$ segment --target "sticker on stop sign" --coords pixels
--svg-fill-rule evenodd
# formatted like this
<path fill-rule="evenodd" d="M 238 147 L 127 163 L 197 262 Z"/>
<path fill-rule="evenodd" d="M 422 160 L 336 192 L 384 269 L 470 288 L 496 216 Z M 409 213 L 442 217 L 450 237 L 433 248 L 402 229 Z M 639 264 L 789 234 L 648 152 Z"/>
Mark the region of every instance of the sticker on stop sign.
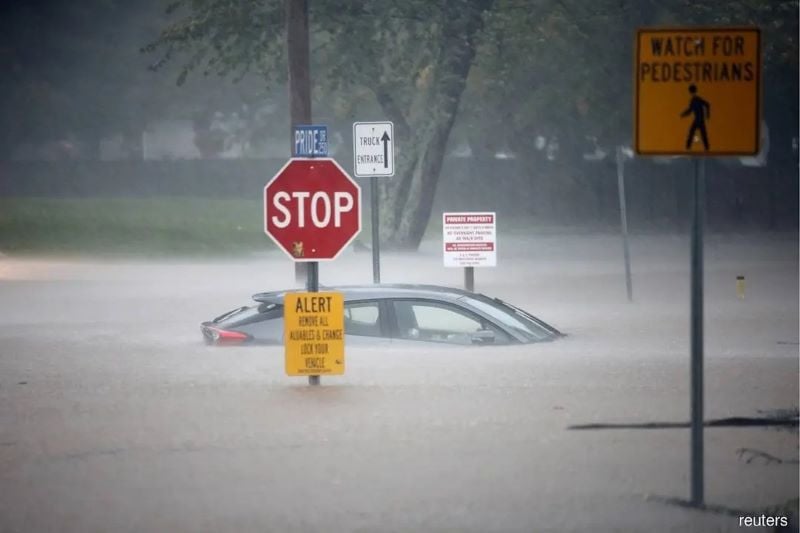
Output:
<path fill-rule="evenodd" d="M 294 261 L 314 261 L 334 259 L 357 235 L 361 230 L 360 187 L 332 158 L 293 158 L 273 178 L 264 189 L 265 231 Z"/>

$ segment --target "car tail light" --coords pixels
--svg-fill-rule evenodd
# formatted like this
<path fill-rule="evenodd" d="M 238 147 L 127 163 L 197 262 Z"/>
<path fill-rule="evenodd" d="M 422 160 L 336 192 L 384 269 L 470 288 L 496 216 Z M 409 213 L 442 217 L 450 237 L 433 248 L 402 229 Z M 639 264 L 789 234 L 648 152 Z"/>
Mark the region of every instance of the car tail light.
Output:
<path fill-rule="evenodd" d="M 221 344 L 239 344 L 250 340 L 252 338 L 247 334 L 236 331 L 225 330 L 211 327 L 206 327 L 207 331 L 214 343 Z"/>

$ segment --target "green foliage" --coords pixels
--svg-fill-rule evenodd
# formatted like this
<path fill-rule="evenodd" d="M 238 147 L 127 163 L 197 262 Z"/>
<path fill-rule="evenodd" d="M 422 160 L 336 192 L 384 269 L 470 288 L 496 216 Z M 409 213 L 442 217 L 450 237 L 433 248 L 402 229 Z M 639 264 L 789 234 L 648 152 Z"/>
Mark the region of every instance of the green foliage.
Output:
<path fill-rule="evenodd" d="M 398 172 L 383 200 L 385 207 L 385 236 L 389 242 L 405 247 L 417 247 L 427 223 L 445 148 L 472 61 L 483 16 L 491 8 L 492 0 L 447 0 L 436 3 L 420 0 L 397 2 L 386 0 L 349 1 L 343 2 L 314 2 L 309 15 L 311 30 L 311 75 L 317 94 L 338 95 L 331 98 L 337 111 L 348 114 L 356 104 L 362 110 L 358 119 L 365 120 L 364 108 L 380 109 L 380 116 L 394 121 Z M 187 73 L 197 69 L 226 75 L 235 67 L 242 73 L 257 67 L 266 84 L 273 84 L 286 69 L 276 58 L 281 45 L 279 5 L 271 1 L 192 0 L 177 3 L 172 7 L 185 10 L 178 19 L 165 29 L 158 40 L 145 47 L 145 51 L 163 50 L 163 61 L 167 61 L 178 51 L 189 54 L 177 82 L 183 82 Z M 251 31 L 253 20 L 263 18 L 267 23 L 258 31 Z M 262 14 L 249 19 L 240 15 L 242 11 Z"/>
<path fill-rule="evenodd" d="M 143 128 L 141 108 L 143 100 L 136 96 L 148 81 L 143 59 L 137 56 L 135 42 L 139 32 L 153 22 L 143 16 L 143 9 L 118 0 L 85 0 L 81 2 L 28 2 L 6 3 L 0 10 L 0 60 L 4 73 L 0 80 L 0 97 L 4 103 L 0 111 L 0 131 L 7 135 L 4 146 L 13 141 L 56 140 L 70 135 L 95 137 L 122 130 Z M 126 21 L 124 26 L 111 24 L 120 20 Z M 120 98 L 126 98 L 128 105 L 121 105 Z"/>
<path fill-rule="evenodd" d="M 385 0 L 349 1 L 342 2 L 310 2 L 309 15 L 311 30 L 311 59 L 312 81 L 316 95 L 324 94 L 325 101 L 333 101 L 341 115 L 347 115 L 354 105 L 363 105 L 366 100 L 391 108 L 396 119 L 403 121 L 415 98 L 416 86 L 433 60 L 434 45 L 442 13 L 442 9 L 422 0 L 395 3 Z M 176 83 L 183 84 L 192 71 L 241 79 L 248 73 L 255 73 L 267 87 L 273 87 L 286 81 L 286 58 L 285 7 L 282 0 L 182 0 L 169 5 L 168 11 L 173 21 L 162 30 L 158 38 L 142 48 L 143 52 L 161 54 L 153 66 L 158 69 L 177 59 L 181 66 Z"/>
<path fill-rule="evenodd" d="M 531 151 L 531 133 L 558 137 L 562 149 L 583 145 L 586 135 L 597 137 L 606 148 L 631 141 L 632 107 L 633 42 L 637 28 L 655 26 L 756 26 L 761 28 L 764 46 L 765 90 L 778 98 L 765 98 L 768 107 L 779 99 L 781 108 L 789 104 L 796 111 L 798 8 L 797 0 L 722 0 L 703 2 L 678 1 L 656 2 L 649 0 L 541 0 L 537 2 L 500 0 L 488 20 L 464 103 L 462 121 L 473 130 L 472 137 L 513 148 L 523 154 Z M 786 117 L 773 116 L 771 122 Z"/>
<path fill-rule="evenodd" d="M 271 81 L 285 80 L 284 27 L 283 4 L 276 0 L 179 0 L 168 5 L 166 13 L 179 19 L 164 28 L 157 39 L 141 48 L 143 52 L 163 51 L 162 57 L 152 65 L 153 70 L 160 68 L 177 54 L 184 54 L 189 57 L 183 63 L 177 78 L 178 85 L 183 85 L 189 73 L 194 70 L 201 70 L 206 75 L 232 76 L 236 80 L 240 80 L 251 70 Z"/>
<path fill-rule="evenodd" d="M 311 17 L 312 28 L 316 30 L 312 37 L 312 77 L 322 93 L 337 95 L 339 104 L 346 108 L 364 104 L 365 99 L 381 106 L 398 124 L 402 130 L 414 109 L 419 106 L 419 86 L 424 84 L 434 61 L 435 44 L 440 30 L 438 8 L 425 1 L 389 2 L 382 0 L 368 0 L 364 2 L 352 0 L 340 4 L 312 2 Z M 351 98 L 353 94 L 360 95 L 360 99 Z"/>
<path fill-rule="evenodd" d="M 457 48 L 446 46 L 446 33 L 460 14 L 472 9 L 487 10 L 459 121 L 476 147 L 511 146 L 533 131 L 558 137 L 564 149 L 588 133 L 609 146 L 630 138 L 632 43 L 636 27 L 659 25 L 757 25 L 763 30 L 767 119 L 787 122 L 777 129 L 790 132 L 797 108 L 798 8 L 797 0 L 668 0 L 523 0 L 471 1 L 310 0 L 312 78 L 317 103 L 330 106 L 338 117 L 351 118 L 354 109 L 394 119 L 402 133 L 440 108 L 431 105 L 429 88 L 446 60 Z M 149 120 L 165 116 L 186 118 L 216 108 L 230 98 L 263 99 L 267 87 L 281 87 L 286 79 L 284 0 L 145 0 L 82 0 L 74 2 L 15 2 L 0 6 L 0 62 L 5 76 L 0 77 L 0 145 L 77 137 L 97 137 L 126 130 L 137 136 Z M 221 83 L 206 79 L 178 94 L 168 88 L 175 80 L 184 85 L 191 71 L 220 78 Z M 232 90 L 227 80 L 249 80 Z M 160 77 L 150 70 L 166 71 Z"/>
<path fill-rule="evenodd" d="M 72 2 L 8 2 L 0 4 L 0 65 L 4 69 L 0 82 L 0 157 L 5 156 L 14 146 L 26 143 L 37 146 L 58 141 L 67 141 L 90 146 L 106 136 L 124 133 L 134 145 L 150 122 L 163 118 L 193 118 L 196 114 L 225 109 L 225 104 L 235 100 L 238 107 L 256 91 L 244 83 L 232 89 L 228 80 L 212 80 L 178 89 L 174 83 L 176 65 L 164 65 L 165 75 L 159 75 L 151 71 L 153 57 L 139 53 L 142 43 L 156 34 L 167 22 L 161 0 L 79 0 Z"/>
<path fill-rule="evenodd" d="M 585 191 L 597 169 L 588 169 L 582 154 L 595 148 L 590 141 L 610 152 L 618 144 L 631 142 L 633 45 L 636 28 L 661 25 L 756 25 L 763 29 L 767 87 L 766 114 L 772 130 L 787 136 L 797 135 L 797 0 L 710 0 L 706 2 L 642 0 L 562 0 L 430 1 L 348 0 L 338 2 L 311 0 L 310 9 L 312 78 L 317 99 L 332 102 L 337 116 L 364 119 L 365 109 L 395 122 L 399 173 L 382 194 L 387 232 L 384 236 L 391 242 L 414 246 L 426 221 L 456 109 L 460 110 L 459 129 L 480 158 L 505 147 L 531 160 L 528 169 L 556 168 L 564 183 Z M 182 0 L 174 5 L 184 14 L 163 31 L 159 40 L 145 49 L 163 51 L 166 60 L 176 52 L 189 53 L 178 82 L 194 69 L 226 75 L 256 68 L 267 85 L 284 80 L 285 64 L 282 5 L 278 0 Z M 532 146 L 538 135 L 559 144 L 555 163 Z"/>

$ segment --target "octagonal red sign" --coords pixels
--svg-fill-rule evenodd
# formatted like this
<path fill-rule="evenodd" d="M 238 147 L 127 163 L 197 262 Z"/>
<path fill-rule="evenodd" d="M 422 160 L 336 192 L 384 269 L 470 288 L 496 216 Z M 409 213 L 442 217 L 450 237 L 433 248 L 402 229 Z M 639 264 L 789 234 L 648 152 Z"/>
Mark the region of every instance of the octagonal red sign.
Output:
<path fill-rule="evenodd" d="M 333 260 L 361 231 L 361 191 L 359 186 L 332 158 L 292 158 L 264 187 L 264 230 L 294 261 L 312 261 Z"/>

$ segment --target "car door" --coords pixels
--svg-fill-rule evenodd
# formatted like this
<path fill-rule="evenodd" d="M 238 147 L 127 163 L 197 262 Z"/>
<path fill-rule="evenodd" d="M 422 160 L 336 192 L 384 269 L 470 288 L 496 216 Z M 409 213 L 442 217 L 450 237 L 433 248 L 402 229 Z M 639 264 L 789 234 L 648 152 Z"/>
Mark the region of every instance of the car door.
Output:
<path fill-rule="evenodd" d="M 344 326 L 346 343 L 350 345 L 366 344 L 371 345 L 391 342 L 389 327 L 386 318 L 387 314 L 386 303 L 379 299 L 370 299 L 368 300 L 360 300 L 346 301 L 344 307 Z"/>
<path fill-rule="evenodd" d="M 514 341 L 509 335 L 485 318 L 470 310 L 452 303 L 421 299 L 391 299 L 390 303 L 395 322 L 394 326 L 393 337 L 400 340 L 465 345 L 504 345 Z"/>

